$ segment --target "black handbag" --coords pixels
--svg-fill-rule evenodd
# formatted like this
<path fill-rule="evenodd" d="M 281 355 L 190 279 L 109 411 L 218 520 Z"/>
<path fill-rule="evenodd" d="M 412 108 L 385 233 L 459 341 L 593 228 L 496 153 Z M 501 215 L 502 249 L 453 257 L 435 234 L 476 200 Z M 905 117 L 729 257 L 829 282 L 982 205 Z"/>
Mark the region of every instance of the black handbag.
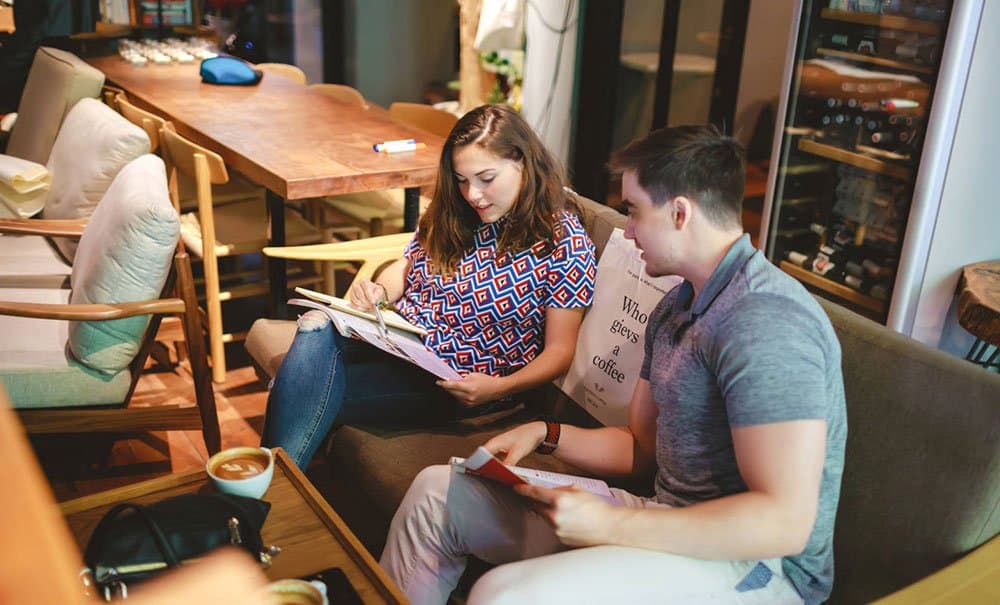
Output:
<path fill-rule="evenodd" d="M 225 494 L 185 494 L 165 499 L 147 506 L 131 503 L 118 504 L 106 512 L 95 528 L 85 549 L 84 560 L 99 597 L 109 601 L 115 596 L 127 598 L 128 587 L 170 568 L 197 558 L 218 547 L 232 545 L 245 549 L 266 568 L 280 548 L 264 546 L 260 533 L 271 503 L 255 499 Z"/>

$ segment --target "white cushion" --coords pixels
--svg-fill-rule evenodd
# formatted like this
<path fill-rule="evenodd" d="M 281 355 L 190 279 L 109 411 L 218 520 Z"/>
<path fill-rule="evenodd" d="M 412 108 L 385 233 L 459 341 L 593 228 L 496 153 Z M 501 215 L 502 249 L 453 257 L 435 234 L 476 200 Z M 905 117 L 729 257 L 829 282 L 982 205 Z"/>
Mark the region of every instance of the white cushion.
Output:
<path fill-rule="evenodd" d="M 130 302 L 159 298 L 179 240 L 179 219 L 169 199 L 164 163 L 158 157 L 147 154 L 126 165 L 114 180 L 89 221 L 80 241 L 71 276 L 72 304 Z M 118 320 L 95 322 L 71 322 L 69 346 L 76 358 L 82 363 L 96 370 L 114 374 L 126 367 L 138 351 L 149 317 L 140 316 Z"/>
<path fill-rule="evenodd" d="M 80 100 L 67 115 L 55 141 L 47 167 L 51 175 L 51 185 L 42 216 L 47 219 L 76 219 L 89 217 L 121 169 L 131 161 L 150 151 L 150 141 L 145 132 L 99 101 L 87 98 Z M 60 238 L 54 241 L 66 258 L 73 260 L 76 246 L 75 242 Z"/>

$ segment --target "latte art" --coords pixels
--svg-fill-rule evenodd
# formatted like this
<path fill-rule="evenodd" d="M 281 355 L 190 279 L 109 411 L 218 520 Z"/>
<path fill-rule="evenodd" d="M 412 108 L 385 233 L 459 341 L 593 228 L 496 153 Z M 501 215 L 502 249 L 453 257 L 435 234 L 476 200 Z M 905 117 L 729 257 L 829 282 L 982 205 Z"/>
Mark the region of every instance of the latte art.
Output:
<path fill-rule="evenodd" d="M 215 475 L 223 479 L 236 480 L 242 479 L 254 476 L 263 472 L 266 467 L 266 462 L 256 458 L 248 456 L 240 456 L 227 459 L 218 464 L 214 470 Z"/>

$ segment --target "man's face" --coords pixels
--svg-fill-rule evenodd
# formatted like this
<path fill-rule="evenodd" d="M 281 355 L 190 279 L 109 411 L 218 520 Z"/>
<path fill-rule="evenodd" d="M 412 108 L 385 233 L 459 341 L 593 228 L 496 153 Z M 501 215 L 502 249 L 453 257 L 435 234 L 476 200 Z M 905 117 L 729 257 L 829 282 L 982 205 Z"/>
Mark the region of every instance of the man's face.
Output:
<path fill-rule="evenodd" d="M 678 234 L 673 218 L 673 205 L 672 200 L 660 205 L 654 205 L 648 193 L 639 185 L 637 171 L 630 170 L 623 173 L 622 188 L 622 196 L 624 204 L 628 211 L 628 219 L 625 230 L 625 237 L 633 241 L 637 248 L 642 251 L 642 258 L 646 264 L 645 272 L 652 277 L 676 274 L 679 255 L 677 248 Z"/>

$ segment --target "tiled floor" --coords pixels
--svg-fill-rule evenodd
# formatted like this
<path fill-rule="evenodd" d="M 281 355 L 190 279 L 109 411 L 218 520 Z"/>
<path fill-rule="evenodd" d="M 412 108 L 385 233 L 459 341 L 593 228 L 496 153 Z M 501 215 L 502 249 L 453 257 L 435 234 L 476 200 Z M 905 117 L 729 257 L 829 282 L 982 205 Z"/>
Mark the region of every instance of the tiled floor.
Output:
<path fill-rule="evenodd" d="M 61 501 L 163 475 L 203 467 L 208 456 L 199 431 L 165 431 L 144 434 L 112 441 L 109 437 L 81 436 L 53 436 L 35 440 L 36 452 L 50 481 L 57 500 Z M 241 445 L 258 445 L 263 421 L 266 402 L 266 392 L 251 366 L 230 368 L 225 383 L 215 386 L 223 448 Z M 169 367 L 157 366 L 147 370 L 140 379 L 134 397 L 135 401 L 193 401 L 192 380 L 186 364 Z"/>

